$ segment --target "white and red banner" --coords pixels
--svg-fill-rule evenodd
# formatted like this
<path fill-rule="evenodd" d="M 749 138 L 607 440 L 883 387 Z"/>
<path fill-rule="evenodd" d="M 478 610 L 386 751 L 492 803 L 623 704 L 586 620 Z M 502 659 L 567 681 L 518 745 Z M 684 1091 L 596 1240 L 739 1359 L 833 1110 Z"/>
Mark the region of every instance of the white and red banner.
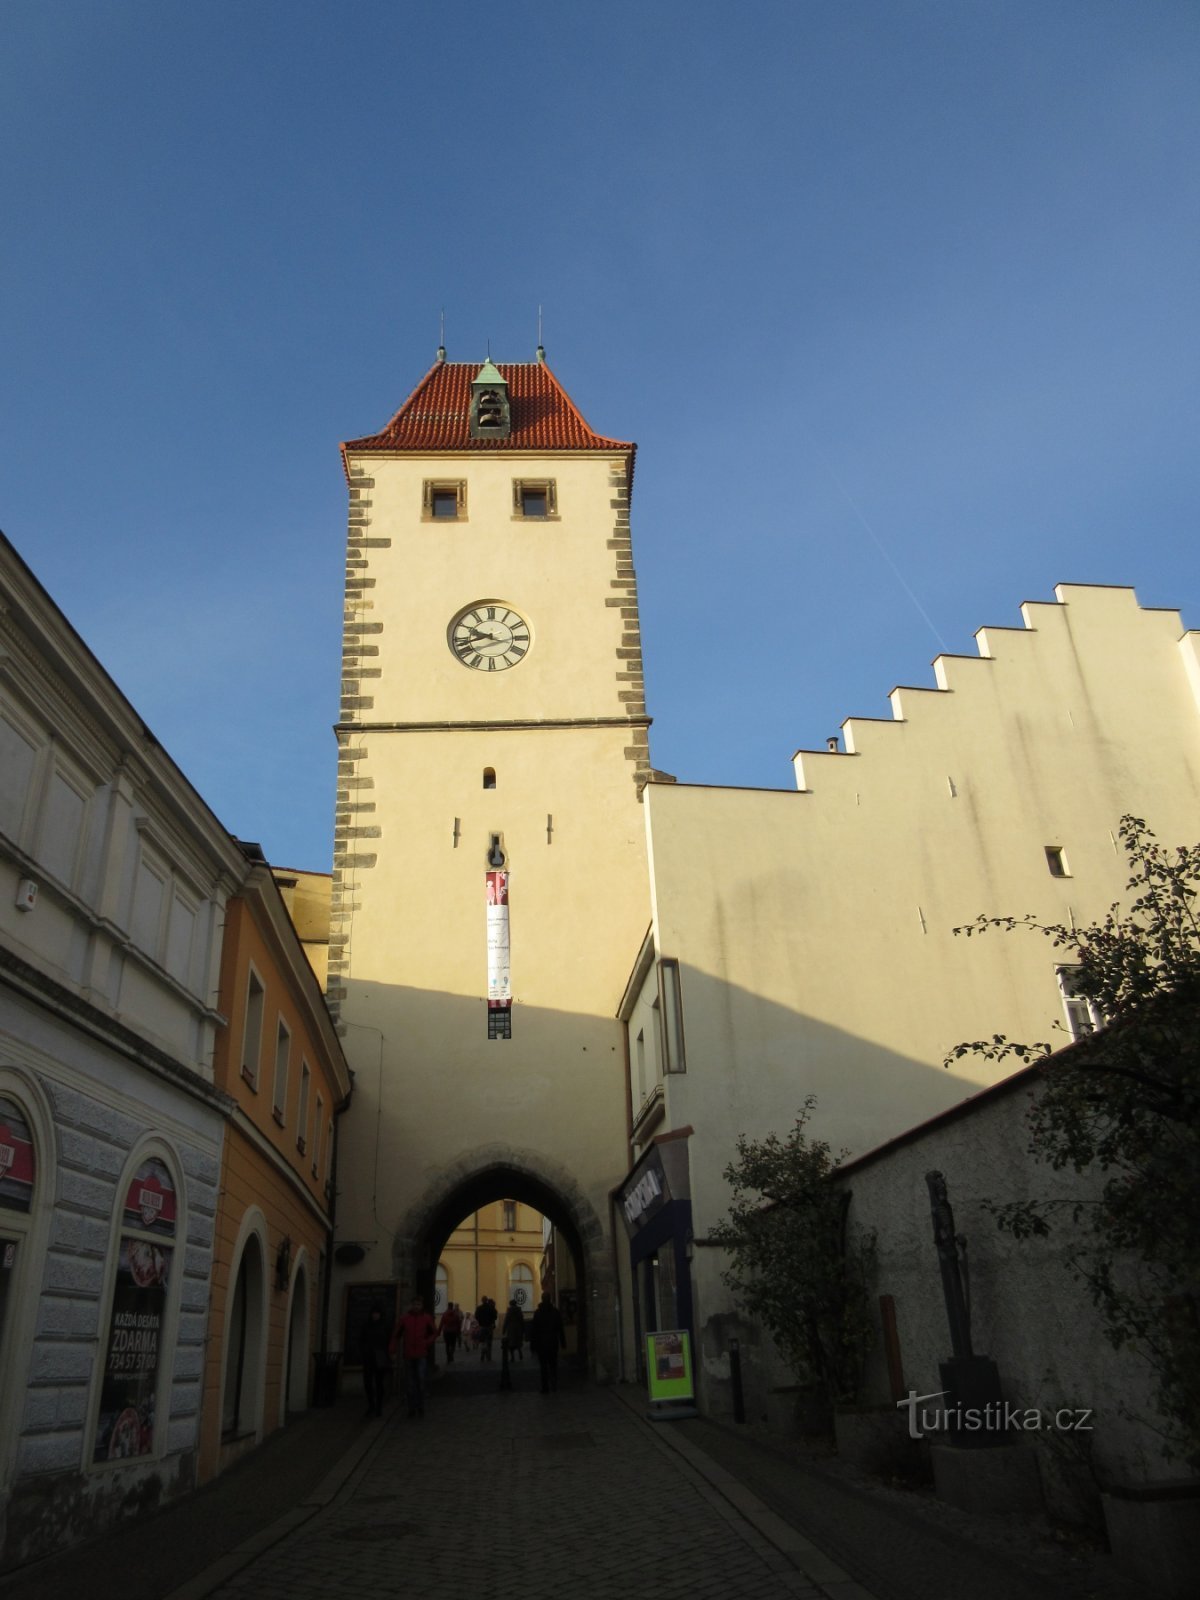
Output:
<path fill-rule="evenodd" d="M 491 870 L 486 873 L 486 919 L 489 1005 L 495 1002 L 509 1003 L 512 997 L 511 981 L 508 888 L 508 872 L 501 870 Z"/>

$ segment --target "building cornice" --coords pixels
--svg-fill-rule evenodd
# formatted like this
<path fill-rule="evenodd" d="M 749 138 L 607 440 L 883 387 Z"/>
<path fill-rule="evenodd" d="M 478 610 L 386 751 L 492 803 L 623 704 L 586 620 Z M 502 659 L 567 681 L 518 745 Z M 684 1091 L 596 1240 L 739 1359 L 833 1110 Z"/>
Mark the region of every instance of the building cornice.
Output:
<path fill-rule="evenodd" d="M 500 720 L 488 719 L 415 722 L 401 721 L 339 722 L 334 725 L 334 733 L 419 732 L 559 730 L 571 728 L 594 729 L 649 727 L 653 719 L 647 715 L 630 716 Z"/>

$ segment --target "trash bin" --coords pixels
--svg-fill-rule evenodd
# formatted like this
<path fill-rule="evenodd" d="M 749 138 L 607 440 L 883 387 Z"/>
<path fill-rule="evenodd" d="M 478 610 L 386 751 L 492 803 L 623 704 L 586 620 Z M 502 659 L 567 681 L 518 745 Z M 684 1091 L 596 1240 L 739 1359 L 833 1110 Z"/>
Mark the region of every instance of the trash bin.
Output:
<path fill-rule="evenodd" d="M 332 1406 L 337 1400 L 341 1352 L 316 1352 L 313 1357 L 314 1363 L 313 1406 Z"/>

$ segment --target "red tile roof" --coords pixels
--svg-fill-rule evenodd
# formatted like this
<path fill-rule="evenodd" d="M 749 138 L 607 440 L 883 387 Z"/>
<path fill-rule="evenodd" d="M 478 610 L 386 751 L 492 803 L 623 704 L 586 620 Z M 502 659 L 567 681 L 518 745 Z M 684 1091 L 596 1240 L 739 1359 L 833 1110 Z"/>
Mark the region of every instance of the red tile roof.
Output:
<path fill-rule="evenodd" d="M 342 443 L 343 461 L 349 453 L 458 450 L 488 452 L 511 450 L 549 451 L 576 450 L 634 452 L 636 445 L 595 434 L 544 362 L 497 365 L 507 383 L 511 407 L 511 433 L 507 439 L 469 437 L 471 385 L 482 364 L 437 361 L 381 433 Z"/>

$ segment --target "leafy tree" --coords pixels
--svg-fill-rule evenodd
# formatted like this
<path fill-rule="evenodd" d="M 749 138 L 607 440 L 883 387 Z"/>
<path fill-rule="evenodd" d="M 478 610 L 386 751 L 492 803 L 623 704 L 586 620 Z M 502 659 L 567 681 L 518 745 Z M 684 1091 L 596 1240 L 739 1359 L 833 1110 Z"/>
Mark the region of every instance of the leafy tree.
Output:
<path fill-rule="evenodd" d="M 1020 1238 L 1045 1235 L 1068 1219 L 1076 1229 L 1072 1268 L 1090 1291 L 1112 1346 L 1139 1348 L 1153 1368 L 1168 1444 L 1200 1468 L 1200 932 L 1196 912 L 1200 878 L 1200 846 L 1164 849 L 1141 818 L 1124 816 L 1119 831 L 1130 869 L 1128 909 L 1115 902 L 1103 918 L 1083 928 L 1043 922 L 1036 918 L 986 917 L 954 932 L 967 936 L 1025 927 L 1048 938 L 1074 966 L 1073 989 L 1104 1020 L 1095 1033 L 1052 1055 L 1048 1044 L 1021 1045 L 1000 1036 L 956 1046 L 945 1064 L 972 1052 L 991 1059 L 1042 1060 L 1042 1088 L 1029 1114 L 1030 1154 L 1055 1169 L 1096 1170 L 1104 1179 L 1094 1200 L 1035 1200 L 990 1207 L 1000 1227 Z"/>
<path fill-rule="evenodd" d="M 797 1377 L 820 1385 L 833 1402 L 854 1399 L 871 1334 L 865 1278 L 874 1240 L 866 1237 L 847 1244 L 846 1214 L 849 1198 L 828 1181 L 837 1164 L 827 1143 L 809 1138 L 806 1129 L 816 1103 L 810 1095 L 785 1138 L 772 1133 L 760 1141 L 738 1136 L 737 1157 L 723 1172 L 733 1194 L 729 1214 L 712 1232 L 713 1241 L 729 1250 L 732 1263 L 721 1275 L 743 1313 L 767 1329 Z"/>

